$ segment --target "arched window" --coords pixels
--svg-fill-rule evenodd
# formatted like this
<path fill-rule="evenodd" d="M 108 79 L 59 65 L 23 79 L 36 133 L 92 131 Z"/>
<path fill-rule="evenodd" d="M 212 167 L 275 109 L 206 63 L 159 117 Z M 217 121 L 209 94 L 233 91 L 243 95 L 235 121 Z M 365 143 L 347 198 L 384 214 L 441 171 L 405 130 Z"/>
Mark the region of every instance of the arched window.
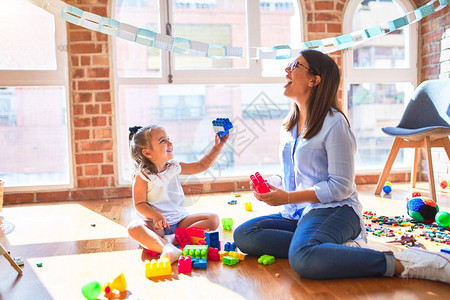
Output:
<path fill-rule="evenodd" d="M 405 26 L 389 34 L 372 39 L 344 52 L 344 103 L 346 103 L 353 130 L 357 139 L 358 149 L 355 165 L 358 171 L 382 169 L 392 144 L 393 139 L 382 132 L 380 128 L 388 126 L 396 126 L 416 86 L 418 74 L 417 61 L 418 42 L 417 23 L 409 26 Z M 415 8 L 407 0 L 350 0 L 344 15 L 344 32 L 351 32 L 372 27 L 376 25 L 386 26 L 387 22 L 401 17 Z M 400 168 L 410 160 L 411 153 L 402 150 L 394 164 L 394 168 Z"/>
<path fill-rule="evenodd" d="M 67 187 L 72 186 L 72 174 L 68 116 L 68 83 L 65 22 L 26 0 L 2 0 L 0 4 L 0 139 L 0 177 L 11 192 L 20 187 L 21 191 L 28 190 L 49 189 L 50 186 Z"/>
<path fill-rule="evenodd" d="M 177 0 L 169 1 L 147 0 L 136 1 L 126 0 L 115 0 L 114 5 L 114 19 L 141 28 L 205 43 L 244 48 L 243 58 L 215 59 L 177 54 L 114 38 L 114 54 L 115 86 L 119 148 L 119 182 L 126 183 L 131 181 L 132 164 L 128 151 L 128 126 L 156 124 L 164 126 L 174 144 L 175 158 L 187 162 L 197 160 L 212 148 L 214 141 L 214 133 L 211 121 L 219 117 L 229 118 L 234 126 L 228 143 L 215 165 L 208 172 L 197 177 L 214 178 L 232 176 L 248 176 L 252 170 L 267 173 L 275 172 L 279 166 L 278 149 L 278 135 L 282 120 L 289 110 L 289 100 L 283 96 L 284 70 L 287 60 L 261 60 L 251 59 L 256 55 L 255 47 L 298 44 L 301 40 L 301 16 L 298 2 L 294 0 L 263 0 L 259 1 L 246 0 Z"/>

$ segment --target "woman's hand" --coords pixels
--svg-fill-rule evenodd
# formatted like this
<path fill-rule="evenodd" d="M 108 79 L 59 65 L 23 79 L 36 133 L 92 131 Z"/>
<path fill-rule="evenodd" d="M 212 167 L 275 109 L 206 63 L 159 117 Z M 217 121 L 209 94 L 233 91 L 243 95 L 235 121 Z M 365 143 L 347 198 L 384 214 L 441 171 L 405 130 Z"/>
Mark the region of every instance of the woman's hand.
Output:
<path fill-rule="evenodd" d="M 268 183 L 267 183 L 271 190 L 271 192 L 267 193 L 257 193 L 253 188 L 254 194 L 254 196 L 259 200 L 264 202 L 268 204 L 268 205 L 275 206 L 286 204 L 288 203 L 288 192 L 287 192 L 272 185 Z"/>
<path fill-rule="evenodd" d="M 170 226 L 168 225 L 164 216 L 158 212 L 155 211 L 155 215 L 152 220 L 153 221 L 154 229 L 156 230 L 166 228 L 170 228 Z"/>

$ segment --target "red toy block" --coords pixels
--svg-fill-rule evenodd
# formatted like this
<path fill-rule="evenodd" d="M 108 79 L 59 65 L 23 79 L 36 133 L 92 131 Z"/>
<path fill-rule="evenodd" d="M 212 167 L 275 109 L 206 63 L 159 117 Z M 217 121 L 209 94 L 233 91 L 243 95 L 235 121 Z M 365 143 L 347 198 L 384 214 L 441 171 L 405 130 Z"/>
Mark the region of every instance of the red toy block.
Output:
<path fill-rule="evenodd" d="M 192 270 L 192 260 L 190 256 L 186 256 L 186 257 L 181 256 L 178 261 L 178 273 L 190 273 Z"/>
<path fill-rule="evenodd" d="M 266 182 L 262 177 L 259 172 L 257 172 L 253 175 L 250 175 L 250 178 L 253 183 L 254 188 L 255 188 L 258 193 L 266 193 L 270 192 L 270 189 Z"/>
<path fill-rule="evenodd" d="M 146 250 L 146 254 L 150 256 L 158 256 L 161 254 L 158 252 L 147 249 L 144 250 Z"/>
<path fill-rule="evenodd" d="M 192 242 L 191 238 L 187 231 L 187 228 L 181 227 L 175 229 L 175 238 L 177 241 L 180 248 L 182 248 L 186 245 L 191 244 Z"/>
<path fill-rule="evenodd" d="M 213 248 L 209 247 L 208 250 L 208 257 L 207 255 L 208 260 L 215 261 L 217 262 L 220 261 L 220 256 L 218 252 L 219 250 L 217 248 Z"/>

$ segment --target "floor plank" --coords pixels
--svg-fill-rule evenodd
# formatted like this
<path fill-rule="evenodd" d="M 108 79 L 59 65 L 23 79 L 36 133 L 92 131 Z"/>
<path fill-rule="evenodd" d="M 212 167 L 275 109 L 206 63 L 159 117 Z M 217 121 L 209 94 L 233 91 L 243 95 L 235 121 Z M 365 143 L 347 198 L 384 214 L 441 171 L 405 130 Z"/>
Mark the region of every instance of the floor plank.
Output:
<path fill-rule="evenodd" d="M 205 298 L 226 299 L 324 299 L 444 299 L 450 295 L 450 287 L 445 284 L 421 280 L 413 280 L 378 278 L 367 278 L 336 280 L 310 280 L 299 277 L 290 267 L 287 259 L 277 259 L 275 265 L 263 266 L 257 263 L 257 258 L 247 256 L 244 261 L 232 267 L 217 263 L 209 262 L 207 270 L 195 270 L 189 275 L 179 275 L 174 264 L 172 277 L 149 279 L 144 276 L 144 260 L 148 258 L 139 245 L 127 236 L 126 225 L 136 216 L 130 199 L 103 200 L 25 205 L 13 205 L 4 207 L 2 216 L 15 225 L 15 230 L 7 235 L 0 233 L 0 241 L 11 253 L 13 257 L 21 256 L 25 261 L 24 275 L 20 277 L 4 258 L 0 258 L 0 299 L 81 299 L 81 285 L 90 280 L 96 280 L 103 284 L 110 282 L 123 271 L 127 281 L 127 293 L 116 296 L 131 299 L 199 299 Z M 229 193 L 203 195 L 195 199 L 194 204 L 188 207 L 189 212 L 209 211 L 216 212 L 221 217 L 233 217 L 235 227 L 250 218 L 279 211 L 278 207 L 270 207 L 254 199 L 251 193 L 243 193 L 236 205 L 227 205 L 228 201 L 235 198 Z M 373 196 L 374 185 L 360 185 L 358 189 L 364 209 L 388 216 L 405 215 L 406 198 L 411 194 L 409 184 L 395 184 L 392 196 L 378 197 Z M 381 250 L 389 249 L 398 250 L 405 247 L 386 243 L 390 239 L 369 235 L 369 246 Z M 450 211 L 450 193 L 439 188 L 438 203 L 442 210 Z M 232 233 L 218 229 L 222 244 L 232 240 Z M 443 246 L 432 242 L 421 240 L 429 249 L 438 251 Z M 426 194 L 427 183 L 418 183 L 417 191 Z M 246 212 L 242 203 L 252 201 L 253 211 Z"/>

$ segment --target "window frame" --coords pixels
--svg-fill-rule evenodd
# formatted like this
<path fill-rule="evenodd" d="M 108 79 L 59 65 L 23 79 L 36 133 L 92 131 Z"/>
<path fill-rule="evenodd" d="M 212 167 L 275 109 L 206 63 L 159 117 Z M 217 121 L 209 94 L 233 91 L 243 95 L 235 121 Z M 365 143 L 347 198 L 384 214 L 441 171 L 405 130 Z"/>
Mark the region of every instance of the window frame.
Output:
<path fill-rule="evenodd" d="M 67 34 L 66 23 L 63 19 L 46 11 L 44 11 L 53 17 L 55 29 L 55 48 L 56 70 L 0 70 L 0 86 L 8 87 L 49 86 L 62 86 L 65 90 L 65 102 L 67 110 L 66 118 L 67 126 L 68 160 L 69 183 L 65 184 L 26 186 L 21 186 L 5 187 L 5 191 L 12 192 L 42 191 L 47 190 L 54 190 L 64 188 L 74 188 L 74 175 L 71 126 L 70 117 L 69 85 L 68 76 Z"/>
<path fill-rule="evenodd" d="M 401 82 L 412 83 L 414 90 L 417 86 L 418 79 L 420 75 L 419 70 L 419 41 L 418 22 L 409 25 L 409 36 L 405 35 L 406 43 L 409 47 L 405 52 L 409 60 L 409 68 L 353 68 L 353 52 L 352 47 L 343 51 L 343 74 L 342 87 L 343 89 L 342 104 L 344 112 L 348 115 L 348 93 L 347 86 L 352 83 L 396 83 Z M 343 19 L 343 30 L 346 34 L 352 32 L 352 25 L 353 17 L 359 4 L 363 1 L 360 0 L 350 0 L 345 9 Z M 400 17 L 416 8 L 414 4 L 407 0 L 392 0 L 405 11 L 403 15 L 398 15 Z M 382 169 L 362 169 L 356 170 L 356 174 L 378 174 Z M 410 170 L 406 167 L 397 167 L 393 166 L 392 171 L 402 172 Z M 386 76 L 386 72 L 389 72 L 389 76 Z"/>
<path fill-rule="evenodd" d="M 256 57 L 256 47 L 260 46 L 261 39 L 260 34 L 260 1 L 249 0 L 245 0 L 246 4 L 247 32 L 247 45 L 230 45 L 233 46 L 243 46 L 243 51 L 247 51 L 247 56 L 248 68 L 224 69 L 184 70 L 176 70 L 173 65 L 175 55 L 171 52 L 161 50 L 161 73 L 160 77 L 120 77 L 117 67 L 117 49 L 116 38 L 112 38 L 112 67 L 114 79 L 114 94 L 116 107 L 115 111 L 120 113 L 119 100 L 119 94 L 120 86 L 140 86 L 165 85 L 169 84 L 168 79 L 169 74 L 173 76 L 170 84 L 175 85 L 202 84 L 247 84 L 270 83 L 281 84 L 286 82 L 284 74 L 267 76 L 263 74 L 263 65 L 261 60 L 251 58 Z M 159 0 L 160 13 L 159 18 L 159 28 L 161 28 L 161 34 L 165 34 L 164 30 L 169 22 L 169 17 L 173 16 L 174 6 L 173 1 L 167 0 Z M 294 10 L 300 26 L 297 31 L 303 41 L 305 39 L 306 17 L 304 2 L 297 0 L 293 0 Z M 116 150 L 118 158 L 116 163 L 119 171 L 116 177 L 119 186 L 130 185 L 125 180 L 122 169 L 125 163 L 124 158 L 120 150 Z M 230 177 L 215 178 L 216 181 L 245 180 L 249 177 L 239 176 Z M 116 19 L 116 7 L 119 0 L 111 0 L 111 18 Z M 116 113 L 116 133 L 120 133 L 121 116 Z M 119 145 L 117 148 L 123 147 L 119 144 L 124 141 L 121 137 L 117 136 L 115 138 Z M 210 182 L 211 179 L 201 177 L 200 182 Z M 286 59 L 286 64 L 290 61 Z"/>

